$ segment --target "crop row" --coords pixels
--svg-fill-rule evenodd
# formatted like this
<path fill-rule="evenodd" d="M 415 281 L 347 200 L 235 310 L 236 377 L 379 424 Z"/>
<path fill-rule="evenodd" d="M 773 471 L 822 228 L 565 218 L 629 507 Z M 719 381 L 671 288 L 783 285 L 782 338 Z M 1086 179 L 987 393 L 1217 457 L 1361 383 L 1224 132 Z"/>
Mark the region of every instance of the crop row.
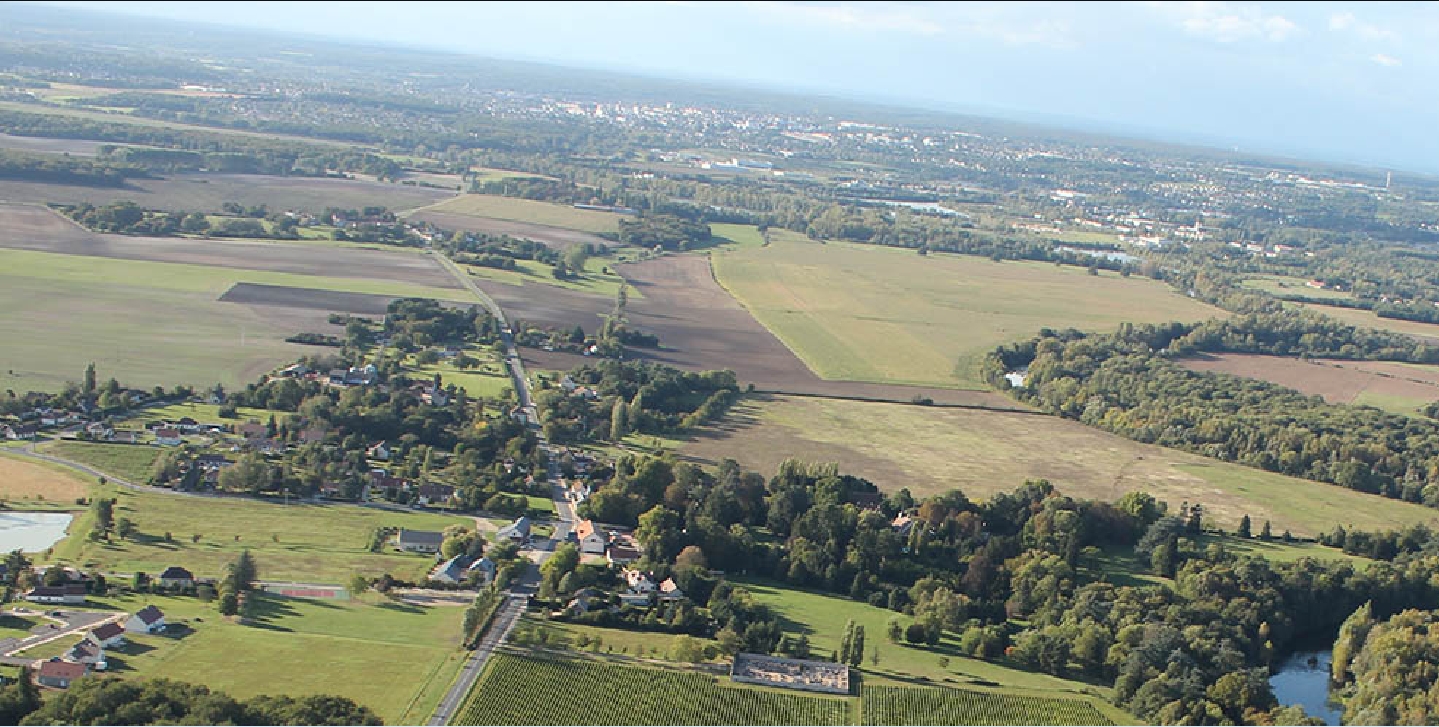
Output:
<path fill-rule="evenodd" d="M 1090 703 L 1081 700 L 1022 696 L 942 688 L 865 687 L 863 695 L 862 719 L 865 725 L 1111 725 L 1110 721 Z"/>

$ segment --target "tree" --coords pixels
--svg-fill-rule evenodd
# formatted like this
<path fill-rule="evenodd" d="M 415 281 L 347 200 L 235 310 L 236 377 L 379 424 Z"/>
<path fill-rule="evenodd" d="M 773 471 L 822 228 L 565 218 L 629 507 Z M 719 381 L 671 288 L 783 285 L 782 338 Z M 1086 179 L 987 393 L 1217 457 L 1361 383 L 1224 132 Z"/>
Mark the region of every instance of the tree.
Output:
<path fill-rule="evenodd" d="M 123 540 L 128 540 L 138 533 L 134 523 L 126 517 L 120 517 L 116 524 L 116 534 Z"/>
<path fill-rule="evenodd" d="M 681 542 L 680 521 L 678 514 L 661 505 L 656 505 L 639 517 L 635 537 L 644 550 L 646 559 L 653 564 L 670 563 Z"/>
<path fill-rule="evenodd" d="M 618 398 L 613 407 L 611 413 L 611 417 L 610 440 L 616 442 L 621 441 L 628 432 L 629 421 L 628 412 L 629 408 L 627 402 L 622 398 Z"/>
<path fill-rule="evenodd" d="M 1239 537 L 1248 539 L 1252 537 L 1250 517 L 1247 514 L 1242 517 L 1238 527 L 1237 534 Z"/>
<path fill-rule="evenodd" d="M 108 536 L 109 531 L 114 527 L 113 513 L 116 500 L 104 497 L 95 499 L 93 508 L 96 518 L 94 527 L 98 531 Z"/>
<path fill-rule="evenodd" d="M 1178 552 L 1177 541 L 1172 538 L 1152 550 L 1151 558 L 1152 572 L 1163 577 L 1172 578 L 1175 574 L 1178 564 Z"/>
<path fill-rule="evenodd" d="M 707 561 L 703 552 L 697 545 L 690 545 L 683 548 L 676 557 L 674 565 L 677 569 L 690 567 L 701 568 L 707 568 Z"/>
<path fill-rule="evenodd" d="M 887 625 L 887 638 L 892 643 L 898 643 L 903 637 L 904 631 L 898 619 L 891 618 Z"/>
<path fill-rule="evenodd" d="M 41 700 L 38 687 L 34 684 L 30 668 L 21 666 L 15 681 L 0 688 L 0 724 L 17 725 L 28 715 L 41 707 Z"/>
<path fill-rule="evenodd" d="M 243 592 L 251 590 L 258 575 L 257 566 L 248 549 L 244 549 L 228 567 L 228 580 L 236 592 Z"/>
<path fill-rule="evenodd" d="M 348 587 L 349 593 L 352 597 L 361 595 L 368 590 L 370 586 L 370 582 L 368 578 L 362 574 L 356 573 L 351 576 L 348 583 Z"/>
<path fill-rule="evenodd" d="M 1263 540 L 1271 540 L 1273 536 L 1272 534 L 1271 525 L 1269 520 L 1265 520 L 1261 530 L 1260 537 Z"/>
<path fill-rule="evenodd" d="M 87 398 L 93 396 L 97 388 L 97 378 L 95 364 L 92 362 L 87 365 L 84 374 L 82 392 Z"/>
<path fill-rule="evenodd" d="M 850 660 L 847 662 L 852 666 L 857 667 L 861 665 L 863 660 L 865 641 L 865 630 L 863 625 L 855 625 L 853 639 L 851 645 L 851 649 Z"/>

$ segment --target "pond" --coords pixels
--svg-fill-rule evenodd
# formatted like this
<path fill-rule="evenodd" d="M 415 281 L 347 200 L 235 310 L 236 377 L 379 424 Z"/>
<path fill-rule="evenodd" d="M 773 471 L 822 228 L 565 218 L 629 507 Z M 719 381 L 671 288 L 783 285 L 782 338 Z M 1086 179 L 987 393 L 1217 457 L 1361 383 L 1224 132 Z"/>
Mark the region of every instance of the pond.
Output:
<path fill-rule="evenodd" d="M 1343 712 L 1342 706 L 1329 702 L 1329 681 L 1331 661 L 1331 649 L 1316 649 L 1294 651 L 1278 663 L 1269 681 L 1279 703 L 1283 705 L 1296 704 L 1302 706 L 1309 715 L 1320 718 L 1328 725 L 1340 725 Z"/>
<path fill-rule="evenodd" d="M 0 553 L 7 553 L 17 549 L 30 552 L 43 552 L 64 538 L 73 516 L 67 513 L 0 512 Z"/>

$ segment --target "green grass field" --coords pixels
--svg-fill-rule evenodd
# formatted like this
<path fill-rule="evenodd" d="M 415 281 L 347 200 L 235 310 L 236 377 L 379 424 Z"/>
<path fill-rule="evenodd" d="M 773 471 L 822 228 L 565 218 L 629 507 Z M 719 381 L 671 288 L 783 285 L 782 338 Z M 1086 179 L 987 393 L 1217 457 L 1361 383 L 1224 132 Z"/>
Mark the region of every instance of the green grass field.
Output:
<path fill-rule="evenodd" d="M 708 674 L 629 666 L 600 661 L 548 659 L 497 653 L 452 723 L 463 725 L 839 725 L 852 724 L 854 699 L 810 695 L 800 692 L 745 687 Z"/>
<path fill-rule="evenodd" d="M 112 486 L 95 487 L 92 494 L 117 498 L 115 517 L 127 517 L 134 523 L 140 535 L 130 541 L 94 542 L 86 537 L 94 524 L 88 511 L 73 522 L 69 536 L 54 548 L 54 559 L 73 565 L 124 573 L 139 571 L 157 573 L 172 565 L 182 565 L 200 576 L 219 577 L 243 548 L 251 551 L 258 563 L 261 579 L 334 584 L 343 584 L 355 572 L 377 577 L 385 572 L 406 580 L 418 579 L 435 564 L 432 557 L 395 552 L 391 547 L 374 554 L 369 548 L 374 531 L 382 526 L 437 531 L 454 524 L 474 528 L 473 518 L 426 513 L 394 512 L 343 504 L 287 504 L 243 498 L 194 497 L 133 491 Z"/>
<path fill-rule="evenodd" d="M 729 456 L 769 477 L 787 457 L 839 463 L 842 471 L 866 477 L 888 492 L 907 486 L 917 498 L 957 487 L 976 500 L 1015 489 L 1027 479 L 1045 478 L 1067 495 L 1113 502 L 1129 491 L 1144 490 L 1176 507 L 1184 501 L 1203 503 L 1209 520 L 1231 531 L 1245 513 L 1257 524 L 1272 519 L 1276 534 L 1285 529 L 1308 536 L 1330 531 L 1337 523 L 1372 530 L 1439 520 L 1439 512 L 1417 505 L 1139 443 L 1058 417 L 959 409 L 796 397 L 768 397 L 741 401 L 719 427 L 702 431 L 681 447 L 680 454 L 713 463 Z"/>
<path fill-rule="evenodd" d="M 553 276 L 553 266 L 531 260 L 516 260 L 518 270 L 508 270 L 476 265 L 461 265 L 462 269 L 476 277 L 516 286 L 543 285 L 596 294 L 612 298 L 616 296 L 621 285 L 625 284 L 624 278 L 611 271 L 616 261 L 608 258 L 590 258 L 586 260 L 584 273 L 576 278 L 561 280 Z M 632 299 L 642 299 L 643 295 L 631 286 L 626 294 Z"/>
<path fill-rule="evenodd" d="M 264 597 L 254 625 L 242 625 L 221 617 L 215 607 L 193 598 L 128 594 L 92 599 L 89 608 L 131 612 L 152 603 L 166 614 L 167 623 L 182 625 L 173 634 L 127 635 L 129 646 L 107 650 L 111 674 L 125 678 L 166 678 L 202 684 L 243 699 L 264 694 L 333 694 L 350 698 L 374 710 L 388 724 L 424 724 L 444 692 L 458 671 L 464 653 L 458 649 L 463 609 L 448 607 L 424 607 L 384 601 L 329 601 Z M 67 638 L 55 643 L 61 651 L 75 642 Z"/>
<path fill-rule="evenodd" d="M 1380 317 L 1372 311 L 1316 304 L 1299 304 L 1305 307 L 1351 325 L 1389 331 L 1429 339 L 1439 339 L 1439 324 L 1435 324 Z"/>
<path fill-rule="evenodd" d="M 324 331 L 323 313 L 302 310 L 298 321 L 288 308 L 265 309 L 216 300 L 237 282 L 400 296 L 411 296 L 466 301 L 464 291 L 376 279 L 337 278 L 195 265 L 112 259 L 5 249 L 0 251 L 0 302 L 7 314 L 0 318 L 0 336 L 7 344 L 0 348 L 0 389 L 57 391 L 68 381 L 79 381 L 87 362 L 96 361 L 102 380 L 112 376 L 134 387 L 223 384 L 232 389 L 247 384 L 279 363 L 316 353 L 316 348 L 283 342 L 285 337 L 320 326 L 316 332 Z"/>
<path fill-rule="evenodd" d="M 237 418 L 226 419 L 219 416 L 220 405 L 200 402 L 184 402 L 158 407 L 151 407 L 134 411 L 118 423 L 123 426 L 133 426 L 138 427 L 149 421 L 161 420 L 170 421 L 185 417 L 191 418 L 202 424 L 216 424 L 231 425 L 244 423 L 253 420 L 265 423 L 271 415 L 281 420 L 293 413 L 274 410 L 237 407 Z"/>
<path fill-rule="evenodd" d="M 450 213 L 517 221 L 594 233 L 616 232 L 621 215 L 607 212 L 577 209 L 571 206 L 497 195 L 465 194 L 425 208 L 430 211 Z"/>
<path fill-rule="evenodd" d="M 745 248 L 762 247 L 765 242 L 757 227 L 753 225 L 725 224 L 710 224 L 711 230 L 713 236 L 722 242 Z"/>
<path fill-rule="evenodd" d="M 1351 293 L 1327 289 L 1313 288 L 1306 285 L 1308 279 L 1279 275 L 1256 275 L 1242 280 L 1242 287 L 1267 293 L 1279 298 L 1288 298 L 1299 297 L 1315 299 L 1327 299 L 1350 300 L 1354 298 Z"/>
<path fill-rule="evenodd" d="M 667 659 L 678 636 L 661 633 L 636 631 L 537 619 L 526 615 L 518 625 L 510 640 L 514 644 L 526 643 L 536 644 L 538 632 L 543 631 L 546 638 L 544 645 L 554 648 L 561 648 L 605 654 Z M 582 635 L 591 642 L 582 648 L 577 641 Z M 716 643 L 709 639 L 701 639 L 701 643 Z"/>
<path fill-rule="evenodd" d="M 1152 280 L 1106 273 L 1090 277 L 1084 269 L 1027 262 L 996 262 L 972 256 L 938 255 L 920 256 L 911 250 L 797 240 L 795 235 L 776 236 L 771 246 L 722 249 L 712 255 L 714 270 L 719 282 L 822 378 L 984 389 L 976 365 L 994 346 L 1034 335 L 1043 327 L 1108 330 L 1125 321 L 1138 323 L 1202 319 L 1224 313 L 1189 299 Z"/>
<path fill-rule="evenodd" d="M 133 484 L 146 484 L 150 475 L 152 467 L 160 452 L 160 448 L 144 445 L 115 444 L 75 441 L 56 441 L 39 447 L 41 452 L 88 465 L 98 470 L 121 478 Z"/>

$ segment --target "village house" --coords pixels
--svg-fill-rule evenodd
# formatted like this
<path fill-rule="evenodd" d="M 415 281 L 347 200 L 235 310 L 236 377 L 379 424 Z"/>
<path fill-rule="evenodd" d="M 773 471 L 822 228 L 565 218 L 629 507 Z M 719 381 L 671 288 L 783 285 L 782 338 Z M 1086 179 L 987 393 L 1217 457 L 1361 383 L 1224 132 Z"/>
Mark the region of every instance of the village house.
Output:
<path fill-rule="evenodd" d="M 14 440 L 27 440 L 35 438 L 39 430 L 38 426 L 34 424 L 6 424 L 0 426 L 0 434 L 3 434 L 5 439 Z"/>
<path fill-rule="evenodd" d="M 656 591 L 656 586 L 649 574 L 635 569 L 627 568 L 621 571 L 630 592 L 642 594 L 648 594 Z"/>
<path fill-rule="evenodd" d="M 160 586 L 166 588 L 182 588 L 194 585 L 194 577 L 192 573 L 183 567 L 175 566 L 171 566 L 167 568 L 158 576 L 157 581 Z"/>
<path fill-rule="evenodd" d="M 462 554 L 448 560 L 436 566 L 429 575 L 429 580 L 450 584 L 456 584 L 462 582 L 467 576 L 469 570 L 470 556 Z"/>
<path fill-rule="evenodd" d="M 674 601 L 686 599 L 685 593 L 679 587 L 673 578 L 667 578 L 658 586 L 659 596 L 662 601 Z"/>
<path fill-rule="evenodd" d="M 76 680 L 89 673 L 89 665 L 81 663 L 70 663 L 61 660 L 57 658 L 42 663 L 37 671 L 36 680 L 41 686 L 62 689 L 67 689 Z"/>
<path fill-rule="evenodd" d="M 124 635 L 126 631 L 124 627 L 112 622 L 103 624 L 87 633 L 86 640 L 102 648 L 112 648 L 125 643 Z"/>
<path fill-rule="evenodd" d="M 455 495 L 455 488 L 449 485 L 439 484 L 424 484 L 416 487 L 416 503 L 422 506 L 430 506 L 448 504 Z"/>
<path fill-rule="evenodd" d="M 129 632 L 144 633 L 157 633 L 163 631 L 166 626 L 165 616 L 155 605 L 147 605 L 146 607 L 138 611 L 125 622 L 125 630 Z"/>
<path fill-rule="evenodd" d="M 526 542 L 530 539 L 531 525 L 529 518 L 526 516 L 521 516 L 512 523 L 499 529 L 497 536 L 497 540 L 507 540 L 517 543 L 522 543 Z"/>
<path fill-rule="evenodd" d="M 71 584 L 62 586 L 40 586 L 33 589 L 24 596 L 26 600 L 38 603 L 75 605 L 85 603 L 87 592 L 85 586 L 81 584 Z"/>
<path fill-rule="evenodd" d="M 400 549 L 408 552 L 430 554 L 438 553 L 444 539 L 443 533 L 438 532 L 401 529 L 397 537 L 397 541 Z"/>
<path fill-rule="evenodd" d="M 322 443 L 328 434 L 324 429 L 312 428 L 307 428 L 300 431 L 298 437 L 299 441 L 303 444 Z"/>
<path fill-rule="evenodd" d="M 161 446 L 177 446 L 184 443 L 181 434 L 178 430 L 171 428 L 163 428 L 155 431 L 155 443 Z"/>
<path fill-rule="evenodd" d="M 581 520 L 576 524 L 574 531 L 581 553 L 603 555 L 608 543 L 608 536 L 604 530 L 597 528 L 591 520 Z"/>
<path fill-rule="evenodd" d="M 910 533 L 914 526 L 914 519 L 908 514 L 901 513 L 895 517 L 891 524 L 891 528 L 900 535 L 907 537 Z"/>
<path fill-rule="evenodd" d="M 62 660 L 69 663 L 85 665 L 98 670 L 104 670 L 108 667 L 104 654 L 104 649 L 87 640 L 82 640 L 74 645 L 61 656 Z"/>
<path fill-rule="evenodd" d="M 390 459 L 391 453 L 385 442 L 382 441 L 368 447 L 366 451 L 367 457 L 377 460 L 386 461 Z"/>
<path fill-rule="evenodd" d="M 620 565 L 627 564 L 638 560 L 642 554 L 633 536 L 626 534 L 617 534 L 612 537 L 606 556 L 609 563 Z"/>
<path fill-rule="evenodd" d="M 109 424 L 102 422 L 93 422 L 85 425 L 85 432 L 90 438 L 98 440 L 109 440 L 115 435 L 115 431 Z"/>
<path fill-rule="evenodd" d="M 487 557 L 483 557 L 470 566 L 472 572 L 478 571 L 481 575 L 480 581 L 482 585 L 488 585 L 494 581 L 497 571 L 497 565 Z"/>
<path fill-rule="evenodd" d="M 235 433 L 247 439 L 259 438 L 268 436 L 268 427 L 264 424 L 253 422 L 249 422 L 235 426 Z"/>

